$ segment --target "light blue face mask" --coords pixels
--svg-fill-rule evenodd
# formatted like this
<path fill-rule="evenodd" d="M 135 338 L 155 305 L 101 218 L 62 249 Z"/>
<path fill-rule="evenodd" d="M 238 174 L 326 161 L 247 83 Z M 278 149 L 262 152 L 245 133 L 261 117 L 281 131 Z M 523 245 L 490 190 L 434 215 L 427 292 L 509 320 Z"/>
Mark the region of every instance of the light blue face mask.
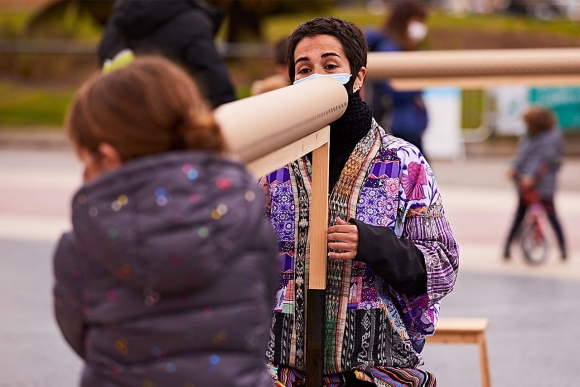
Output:
<path fill-rule="evenodd" d="M 319 74 L 315 73 L 305 78 L 304 78 L 294 81 L 293 85 L 314 79 L 325 77 L 329 77 L 337 80 L 342 84 L 344 85 L 348 83 L 351 77 L 351 74 L 346 73 L 328 74 Z"/>

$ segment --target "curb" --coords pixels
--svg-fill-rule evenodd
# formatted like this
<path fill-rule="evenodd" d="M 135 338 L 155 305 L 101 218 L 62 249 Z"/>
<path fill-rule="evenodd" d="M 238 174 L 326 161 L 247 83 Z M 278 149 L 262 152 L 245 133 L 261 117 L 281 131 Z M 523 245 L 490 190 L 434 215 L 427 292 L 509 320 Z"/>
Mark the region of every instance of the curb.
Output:
<path fill-rule="evenodd" d="M 27 128 L 22 130 L 11 128 L 0 128 L 0 149 L 29 150 L 55 150 L 72 151 L 73 148 L 64 130 L 52 128 L 40 128 L 31 129 Z M 479 143 L 466 143 L 465 148 L 466 156 L 470 158 L 513 157 L 517 150 L 517 142 L 512 139 L 505 139 L 502 141 L 486 141 Z M 565 139 L 566 146 L 564 155 L 568 157 L 580 158 L 580 136 L 571 136 Z"/>
<path fill-rule="evenodd" d="M 0 130 L 0 149 L 33 150 L 72 150 L 72 147 L 64 131 L 60 130 L 56 130 L 52 128 L 48 130 L 43 130 L 41 128 L 30 131 Z"/>

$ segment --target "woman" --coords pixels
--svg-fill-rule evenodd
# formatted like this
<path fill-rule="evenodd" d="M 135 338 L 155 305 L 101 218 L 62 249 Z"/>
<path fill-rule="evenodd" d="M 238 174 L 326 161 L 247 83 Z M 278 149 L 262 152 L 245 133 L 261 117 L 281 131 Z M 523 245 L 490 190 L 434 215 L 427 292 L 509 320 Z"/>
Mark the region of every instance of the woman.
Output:
<path fill-rule="evenodd" d="M 367 97 L 371 104 L 375 117 L 379 123 L 384 123 L 390 130 L 392 134 L 413 144 L 423 152 L 422 137 L 428 123 L 428 115 L 420 91 L 395 91 L 388 82 L 377 82 L 372 84 Z M 419 45 L 427 35 L 427 28 L 425 24 L 427 17 L 427 9 L 424 3 L 411 0 L 401 0 L 395 4 L 385 25 L 381 31 L 371 30 L 366 30 L 367 40 L 370 51 L 389 52 L 414 51 L 418 49 Z"/>
<path fill-rule="evenodd" d="M 333 77 L 343 83 L 349 95 L 349 104 L 343 116 L 331 124 L 330 143 L 328 257 L 325 327 L 325 386 L 379 385 L 384 386 L 434 386 L 433 376 L 416 368 L 423 363 L 420 354 L 426 335 L 434 333 L 440 300 L 453 289 L 458 265 L 458 248 L 445 217 L 439 192 L 429 166 L 416 147 L 385 132 L 372 118 L 372 112 L 359 96 L 366 72 L 367 47 L 364 33 L 352 23 L 331 17 L 321 17 L 305 22 L 293 32 L 288 41 L 288 69 L 291 80 L 295 83 L 321 76 Z M 289 387 L 303 385 L 305 367 L 304 310 L 307 279 L 311 162 L 307 155 L 260 179 L 268 199 L 267 211 L 277 235 L 282 265 L 276 305 L 273 312 L 267 357 L 278 385 Z"/>
<path fill-rule="evenodd" d="M 509 233 L 504 250 L 504 259 L 509 259 L 511 243 L 515 238 L 527 212 L 527 208 L 531 203 L 528 196 L 537 192 L 539 202 L 544 208 L 558 240 L 562 260 L 567 259 L 567 251 L 563 232 L 555 210 L 554 201 L 557 173 L 560 168 L 564 144 L 560 133 L 556 128 L 556 119 L 551 111 L 542 107 L 532 107 L 524 113 L 523 118 L 527 129 L 527 133 L 520 143 L 516 157 L 512 160 L 510 168 L 507 172 L 507 177 L 515 181 L 518 189 L 518 205 L 512 226 Z"/>
<path fill-rule="evenodd" d="M 274 64 L 275 74 L 262 79 L 257 80 L 252 83 L 251 90 L 251 95 L 256 95 L 264 93 L 288 86 L 291 84 L 287 74 L 286 60 L 287 44 L 286 38 L 282 38 L 275 43 L 274 48 Z"/>

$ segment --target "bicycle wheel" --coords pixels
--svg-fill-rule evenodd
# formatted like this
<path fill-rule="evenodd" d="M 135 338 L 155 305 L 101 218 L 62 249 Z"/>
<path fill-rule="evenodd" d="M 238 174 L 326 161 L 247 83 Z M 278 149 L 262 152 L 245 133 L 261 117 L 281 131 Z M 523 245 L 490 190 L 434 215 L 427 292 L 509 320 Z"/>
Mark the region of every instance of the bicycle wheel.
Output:
<path fill-rule="evenodd" d="M 535 265 L 543 263 L 548 258 L 548 243 L 545 237 L 538 228 L 537 224 L 530 224 L 523 228 L 520 237 L 520 243 L 523 251 L 524 257 L 527 263 Z"/>

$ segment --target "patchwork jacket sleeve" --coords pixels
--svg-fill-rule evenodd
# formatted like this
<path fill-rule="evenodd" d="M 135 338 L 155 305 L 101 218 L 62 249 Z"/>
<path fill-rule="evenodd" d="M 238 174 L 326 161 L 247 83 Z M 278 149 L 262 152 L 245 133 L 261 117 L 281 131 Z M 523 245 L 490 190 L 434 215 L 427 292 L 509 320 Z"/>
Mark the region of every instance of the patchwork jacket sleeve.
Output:
<path fill-rule="evenodd" d="M 399 151 L 401 162 L 401 168 L 399 194 L 400 200 L 395 231 L 399 237 L 413 241 L 416 247 L 423 253 L 427 275 L 427 293 L 423 295 L 412 297 L 396 294 L 406 318 L 417 331 L 423 334 L 433 334 L 437 320 L 440 300 L 452 290 L 454 286 L 459 265 L 459 248 L 446 218 L 440 193 L 432 171 L 426 160 L 418 153 L 416 148 L 410 145 L 402 145 Z"/>
<path fill-rule="evenodd" d="M 77 264 L 71 234 L 68 233 L 63 235 L 59 243 L 54 256 L 54 272 L 56 280 L 54 288 L 54 295 L 55 315 L 57 322 L 64 337 L 68 343 L 75 351 L 79 356 L 83 357 L 83 344 L 85 325 L 83 321 L 82 304 L 82 296 L 78 285 L 82 285 L 83 280 L 81 271 Z"/>
<path fill-rule="evenodd" d="M 272 202 L 270 190 L 270 184 L 268 179 L 266 175 L 259 180 L 259 185 L 261 186 L 264 193 L 265 201 L 265 212 L 268 218 L 270 217 L 271 213 L 271 202 Z"/>

